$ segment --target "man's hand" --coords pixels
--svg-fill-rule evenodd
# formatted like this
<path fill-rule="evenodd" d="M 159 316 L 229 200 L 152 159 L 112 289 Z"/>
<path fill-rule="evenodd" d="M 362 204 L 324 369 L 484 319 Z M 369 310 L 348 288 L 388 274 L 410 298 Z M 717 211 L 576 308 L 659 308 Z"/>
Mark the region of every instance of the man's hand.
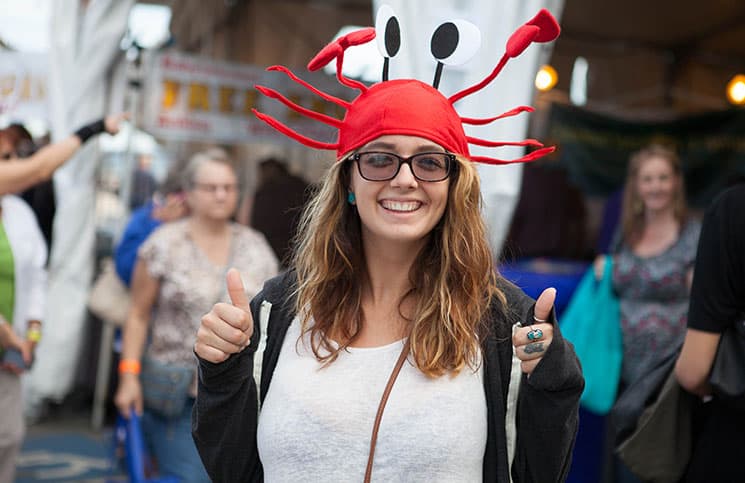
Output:
<path fill-rule="evenodd" d="M 165 196 L 165 198 L 162 204 L 156 204 L 153 210 L 152 215 L 154 218 L 164 223 L 166 223 L 177 220 L 186 215 L 188 210 L 183 193 L 172 193 Z"/>
<path fill-rule="evenodd" d="M 195 352 L 201 358 L 214 363 L 224 362 L 230 355 L 240 352 L 248 346 L 254 329 L 253 320 L 250 311 L 249 304 L 239 272 L 235 268 L 231 268 L 226 275 L 227 290 L 230 297 L 231 303 L 218 303 L 214 305 L 211 311 L 202 317 L 200 326 L 197 333 L 197 340 L 195 344 Z"/>
<path fill-rule="evenodd" d="M 18 375 L 22 374 L 31 364 L 33 360 L 33 355 L 35 344 L 30 341 L 25 340 L 16 334 L 11 329 L 10 333 L 6 335 L 7 339 L 7 345 L 5 345 L 5 350 L 16 350 L 21 354 L 22 362 L 21 361 L 10 363 L 12 362 L 5 361 L 0 364 L 0 368 Z"/>
<path fill-rule="evenodd" d="M 606 255 L 598 255 L 593 262 L 593 267 L 595 275 L 595 279 L 598 281 L 602 280 L 604 275 L 605 265 L 607 263 L 606 259 Z"/>
<path fill-rule="evenodd" d="M 114 135 L 118 133 L 121 126 L 122 120 L 127 120 L 131 117 L 129 113 L 121 113 L 116 115 L 111 115 L 104 118 L 104 127 L 106 132 L 112 135 Z"/>
<path fill-rule="evenodd" d="M 547 321 L 553 308 L 556 296 L 556 289 L 548 288 L 543 291 L 536 302 L 534 310 L 534 320 L 524 321 L 523 327 L 517 330 L 513 337 L 513 344 L 516 350 L 516 355 L 521 361 L 521 368 L 524 373 L 531 374 L 542 358 L 552 341 L 553 335 L 553 326 Z"/>

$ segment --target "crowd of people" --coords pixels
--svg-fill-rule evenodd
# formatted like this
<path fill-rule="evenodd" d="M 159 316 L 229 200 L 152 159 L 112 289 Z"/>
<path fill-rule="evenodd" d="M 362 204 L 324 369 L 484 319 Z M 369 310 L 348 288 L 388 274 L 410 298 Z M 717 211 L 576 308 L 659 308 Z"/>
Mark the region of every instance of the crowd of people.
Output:
<path fill-rule="evenodd" d="M 259 163 L 256 195 L 244 198 L 237 162 L 222 148 L 200 150 L 172 168 L 162 183 L 155 182 L 144 157 L 134 176 L 141 181 L 131 199 L 132 214 L 113 251 L 116 272 L 131 296 L 123 332 L 114 405 L 123 418 L 139 415 L 154 473 L 187 482 L 301 481 L 564 481 L 569 474 L 578 427 L 583 375 L 571 341 L 564 338 L 554 308 L 556 290 L 548 286 L 535 301 L 500 275 L 482 215 L 481 184 L 474 164 L 506 162 L 469 153 L 469 143 L 493 148 L 496 143 L 467 136 L 453 103 L 489 85 L 507 61 L 536 41 L 550 41 L 558 35 L 558 24 L 543 11 L 512 38 L 504 59 L 484 81 L 447 98 L 433 87 L 413 79 L 384 81 L 369 87 L 342 75 L 343 50 L 373 38 L 363 31 L 347 35 L 321 52 L 311 64 L 338 58 L 337 78 L 361 94 L 349 104 L 335 144 L 311 140 L 261 112 L 255 114 L 281 133 L 311 147 L 336 150 L 336 160 L 313 189 L 274 156 Z M 710 465 L 715 457 L 735 462 L 745 455 L 745 415 L 720 398 L 707 382 L 722 334 L 745 316 L 745 185 L 728 189 L 711 203 L 702 222 L 689 212 L 682 159 L 669 147 L 649 145 L 629 158 L 619 222 L 608 250 L 613 260 L 613 288 L 619 299 L 623 354 L 619 395 L 645 377 L 664 360 L 677 356 L 674 373 L 683 388 L 702 399 L 694 412 L 692 450 L 683 481 L 745 481 L 745 471 L 736 464 Z M 43 331 L 47 257 L 55 206 L 51 175 L 87 141 L 100 133 L 115 134 L 126 115 L 115 115 L 83 126 L 67 139 L 36 149 L 30 134 L 17 124 L 0 132 L 0 482 L 12 481 L 24 431 L 21 377 L 32 365 Z M 614 461 L 614 482 L 641 482 L 621 461 Z M 513 161 L 531 161 L 552 150 L 543 147 Z"/>
<path fill-rule="evenodd" d="M 278 273 L 278 255 L 261 232 L 233 221 L 241 192 L 236 164 L 225 151 L 215 148 L 194 154 L 183 166 L 176 166 L 150 196 L 135 209 L 113 253 L 119 278 L 131 289 L 131 305 L 124 329 L 119 384 L 113 401 L 125 416 L 136 410 L 142 418 L 146 443 L 161 474 L 176 476 L 182 481 L 208 481 L 191 439 L 190 411 L 196 392 L 196 368 L 192 346 L 202 310 L 227 296 L 222 283 L 228 267 L 239 268 L 248 296 L 256 295 L 265 281 Z M 100 133 L 116 134 L 125 115 L 117 115 L 86 125 L 65 140 L 36 149 L 27 131 L 17 124 L 0 131 L 0 146 L 3 161 L 0 165 L 0 380 L 0 481 L 14 481 L 15 463 L 25 432 L 21 377 L 31 367 L 42 332 L 46 293 L 46 264 L 50 240 L 42 228 L 52 223 L 53 213 L 44 202 L 45 194 L 53 194 L 51 175 L 89 139 Z M 154 379 L 156 395 L 160 376 L 171 370 L 189 375 L 178 414 L 165 416 L 148 407 Z M 281 206 L 265 205 L 261 208 L 285 228 L 284 211 L 301 209 L 291 201 Z M 307 184 L 295 184 L 284 192 L 301 204 Z M 284 251 L 293 233 L 282 236 L 274 229 Z M 140 381 L 140 359 L 145 370 Z M 283 163 L 274 157 L 269 164 Z M 171 390 L 169 379 L 164 390 Z"/>
<path fill-rule="evenodd" d="M 33 210 L 21 197 L 13 195 L 48 181 L 55 170 L 71 157 L 91 137 L 104 132 L 115 134 L 124 116 L 111 116 L 82 127 L 62 141 L 34 150 L 27 137 L 18 135 L 19 127 L 13 126 L 0 132 L 0 156 L 3 160 L 0 164 L 0 354 L 2 358 L 0 365 L 0 481 L 14 481 L 16 458 L 21 447 L 25 431 L 21 384 L 21 376 L 33 363 L 36 347 L 41 338 L 45 310 L 47 245 L 42 229 Z M 35 205 L 43 210 L 44 206 Z"/>

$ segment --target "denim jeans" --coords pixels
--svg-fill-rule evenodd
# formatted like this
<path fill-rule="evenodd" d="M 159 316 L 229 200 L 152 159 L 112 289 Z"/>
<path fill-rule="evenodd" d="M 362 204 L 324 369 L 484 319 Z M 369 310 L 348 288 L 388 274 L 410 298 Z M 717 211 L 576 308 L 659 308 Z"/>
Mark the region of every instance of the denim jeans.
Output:
<path fill-rule="evenodd" d="M 198 483 L 210 481 L 199 456 L 191 435 L 191 412 L 194 400 L 190 399 L 183 412 L 179 418 L 167 420 L 145 409 L 142 421 L 142 428 L 147 448 L 150 454 L 157 462 L 159 476 L 175 476 L 183 483 Z"/>

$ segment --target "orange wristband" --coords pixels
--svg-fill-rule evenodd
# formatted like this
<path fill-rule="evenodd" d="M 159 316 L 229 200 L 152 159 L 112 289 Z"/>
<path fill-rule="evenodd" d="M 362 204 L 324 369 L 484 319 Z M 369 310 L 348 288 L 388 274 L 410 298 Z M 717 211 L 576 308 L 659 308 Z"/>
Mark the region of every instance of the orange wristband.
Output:
<path fill-rule="evenodd" d="M 127 373 L 137 375 L 139 375 L 141 371 L 141 365 L 140 361 L 132 359 L 122 359 L 119 363 L 118 370 L 119 374 L 123 374 Z"/>

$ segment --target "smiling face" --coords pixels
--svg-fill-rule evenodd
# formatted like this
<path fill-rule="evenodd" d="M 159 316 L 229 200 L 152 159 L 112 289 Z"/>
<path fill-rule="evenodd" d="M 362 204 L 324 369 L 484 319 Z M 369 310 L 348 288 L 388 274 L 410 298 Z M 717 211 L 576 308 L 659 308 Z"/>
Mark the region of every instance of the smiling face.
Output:
<path fill-rule="evenodd" d="M 415 178 L 408 164 L 402 164 L 396 176 L 389 181 L 367 181 L 360 174 L 357 162 L 352 162 L 350 169 L 350 191 L 354 193 L 357 210 L 361 221 L 362 237 L 366 244 L 423 244 L 429 234 L 441 219 L 447 205 L 449 186 L 449 179 L 436 182 L 423 182 Z M 445 152 L 442 147 L 424 138 L 400 135 L 386 135 L 378 138 L 362 147 L 359 152 L 375 151 L 392 153 L 405 158 L 424 152 Z"/>
<path fill-rule="evenodd" d="M 660 156 L 654 156 L 645 160 L 640 164 L 638 173 L 636 179 L 636 187 L 639 198 L 642 202 L 646 212 L 660 212 L 673 209 L 674 200 L 676 192 L 679 188 L 680 181 L 672 166 L 670 161 Z"/>

